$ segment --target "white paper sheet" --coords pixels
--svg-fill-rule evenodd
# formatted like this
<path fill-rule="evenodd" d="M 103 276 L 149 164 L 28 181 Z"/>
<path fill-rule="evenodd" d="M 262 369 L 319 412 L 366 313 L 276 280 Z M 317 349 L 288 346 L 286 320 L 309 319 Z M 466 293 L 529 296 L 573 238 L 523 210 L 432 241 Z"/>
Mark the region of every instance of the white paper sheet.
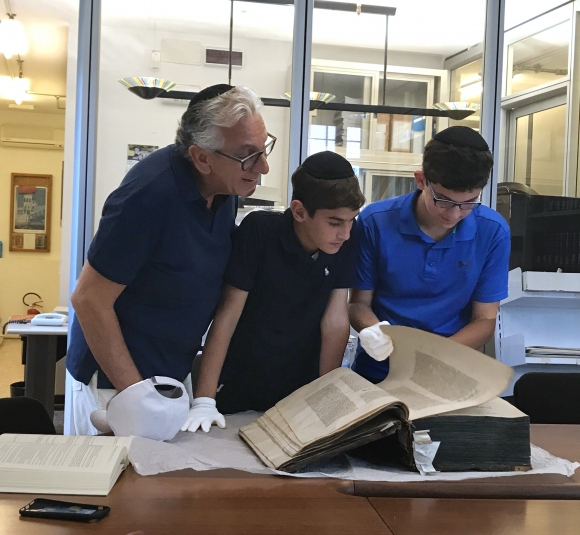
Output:
<path fill-rule="evenodd" d="M 132 440 L 129 457 L 137 472 L 142 475 L 152 475 L 165 472 L 190 468 L 200 471 L 223 468 L 232 468 L 253 473 L 284 475 L 294 477 L 328 477 L 352 480 L 381 481 L 402 481 L 446 480 L 455 481 L 464 479 L 515 476 L 548 473 L 559 474 L 571 477 L 580 464 L 553 456 L 541 448 L 532 445 L 532 470 L 525 472 L 436 472 L 425 476 L 399 468 L 390 467 L 386 469 L 347 455 L 340 455 L 331 460 L 310 465 L 308 471 L 293 474 L 277 471 L 266 467 L 243 441 L 238 437 L 238 428 L 254 421 L 261 413 L 247 412 L 226 417 L 227 428 L 222 430 L 214 426 L 208 434 L 201 432 L 191 433 L 182 431 L 170 442 L 160 442 L 136 437 Z"/>

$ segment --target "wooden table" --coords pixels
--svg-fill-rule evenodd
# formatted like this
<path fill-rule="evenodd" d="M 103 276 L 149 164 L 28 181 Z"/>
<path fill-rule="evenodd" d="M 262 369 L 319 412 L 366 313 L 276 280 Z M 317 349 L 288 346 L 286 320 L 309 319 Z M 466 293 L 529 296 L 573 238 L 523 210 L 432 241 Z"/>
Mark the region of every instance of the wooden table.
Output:
<path fill-rule="evenodd" d="M 394 535 L 578 535 L 580 531 L 580 502 L 568 500 L 511 500 L 398 498 L 369 498 L 369 502 L 384 521 Z"/>
<path fill-rule="evenodd" d="M 53 496 L 58 499 L 111 506 L 111 514 L 98 523 L 88 525 L 58 521 L 21 519 L 17 510 L 38 495 L 0 494 L 0 535 L 61 535 L 90 533 L 94 535 L 123 535 L 141 529 L 148 535 L 178 535 L 185 534 L 214 535 L 325 535 L 417 535 L 578 535 L 580 531 L 580 501 L 565 499 L 486 499 L 474 496 L 489 494 L 504 498 L 518 493 L 535 497 L 545 494 L 560 498 L 568 493 L 578 499 L 579 473 L 569 480 L 563 476 L 519 476 L 459 482 L 426 482 L 419 491 L 416 483 L 381 483 L 383 492 L 391 493 L 392 497 L 366 497 L 353 495 L 370 488 L 371 483 L 326 479 L 304 479 L 250 474 L 232 470 L 197 472 L 186 470 L 147 477 L 140 476 L 131 467 L 123 474 L 108 497 Z M 574 460 L 580 458 L 580 426 L 556 426 L 534 425 L 531 430 L 534 442 L 555 454 Z M 406 495 L 434 493 L 429 497 L 395 497 L 393 488 Z M 455 499 L 434 497 L 445 493 Z M 472 499 L 462 499 L 466 494 Z"/>
<path fill-rule="evenodd" d="M 195 475 L 190 471 L 143 478 L 129 469 L 121 478 L 108 497 L 58 496 L 54 498 L 89 503 L 106 504 L 112 508 L 109 516 L 95 524 L 18 518 L 18 510 L 37 495 L 0 494 L 0 535 L 66 535 L 90 533 L 94 535 L 123 535 L 139 529 L 150 535 L 174 535 L 187 534 L 212 535 L 326 535 L 556 535 L 578 535 L 580 528 L 580 503 L 572 500 L 510 500 L 398 498 L 366 498 L 348 495 L 353 486 L 348 482 L 331 480 L 298 480 L 281 477 L 259 476 L 238 477 L 234 471 L 220 471 L 221 475 Z"/>
<path fill-rule="evenodd" d="M 199 473 L 189 470 L 149 477 L 141 477 L 130 468 L 121 478 L 108 497 L 54 497 L 79 502 L 105 504 L 111 507 L 111 514 L 96 524 L 85 525 L 58 521 L 19 519 L 18 509 L 37 496 L 0 494 L 0 535 L 64 535 L 81 533 L 123 535 L 138 529 L 145 530 L 146 535 L 178 534 L 221 535 L 295 535 L 321 534 L 336 535 L 393 535 L 366 498 L 351 496 L 352 482 L 324 479 L 306 480 L 246 474 L 242 477 L 232 469 Z"/>

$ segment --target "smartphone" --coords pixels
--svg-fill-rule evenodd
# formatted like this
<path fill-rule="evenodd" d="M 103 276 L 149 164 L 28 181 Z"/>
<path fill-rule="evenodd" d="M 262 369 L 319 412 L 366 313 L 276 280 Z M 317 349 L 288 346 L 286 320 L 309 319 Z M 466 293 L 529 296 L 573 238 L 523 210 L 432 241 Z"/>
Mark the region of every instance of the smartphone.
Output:
<path fill-rule="evenodd" d="M 20 509 L 20 515 L 24 517 L 40 518 L 89 522 L 95 522 L 106 516 L 110 511 L 109 507 L 101 505 L 96 505 L 68 502 L 56 500 L 37 498 L 32 501 L 28 504 Z"/>

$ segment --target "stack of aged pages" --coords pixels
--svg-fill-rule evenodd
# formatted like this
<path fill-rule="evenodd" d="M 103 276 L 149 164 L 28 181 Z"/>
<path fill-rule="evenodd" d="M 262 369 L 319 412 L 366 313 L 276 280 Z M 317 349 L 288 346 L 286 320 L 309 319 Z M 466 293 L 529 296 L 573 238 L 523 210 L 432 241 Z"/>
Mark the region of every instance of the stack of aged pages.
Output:
<path fill-rule="evenodd" d="M 506 388 L 512 373 L 511 368 L 479 352 L 445 338 L 427 332 L 400 326 L 382 326 L 383 331 L 392 338 L 394 350 L 390 358 L 390 373 L 384 381 L 374 385 L 347 368 L 336 369 L 301 388 L 279 402 L 256 421 L 240 429 L 240 435 L 267 466 L 287 472 L 294 472 L 316 460 L 327 458 L 397 432 L 402 435 L 401 444 L 412 447 L 413 422 L 421 419 L 480 405 L 493 399 Z M 469 425 L 489 425 L 490 420 L 479 419 L 475 421 L 469 414 Z M 512 417 L 493 419 L 494 425 L 503 426 L 502 422 L 511 422 Z M 529 467 L 529 434 L 522 441 L 522 447 L 527 447 Z M 471 462 L 468 469 L 487 469 L 483 466 L 476 468 Z"/>
<path fill-rule="evenodd" d="M 463 471 L 467 470 L 500 471 L 530 470 L 530 418 L 502 398 L 495 398 L 490 401 L 477 406 L 455 411 L 441 415 L 419 419 L 414 422 L 414 430 L 428 430 L 431 440 L 441 442 L 433 463 L 435 469 L 441 471 Z"/>
<path fill-rule="evenodd" d="M 11 434 L 2 434 L 0 438 L 0 492 L 13 492 L 81 495 L 107 495 L 128 463 L 128 449 L 132 438 L 107 436 L 70 436 Z"/>

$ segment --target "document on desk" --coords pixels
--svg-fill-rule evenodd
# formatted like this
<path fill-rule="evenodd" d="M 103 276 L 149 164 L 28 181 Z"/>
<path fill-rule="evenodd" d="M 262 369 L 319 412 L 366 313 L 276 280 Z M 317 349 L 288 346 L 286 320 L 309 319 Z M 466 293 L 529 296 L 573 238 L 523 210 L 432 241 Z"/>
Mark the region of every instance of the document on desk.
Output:
<path fill-rule="evenodd" d="M 525 348 L 526 355 L 535 356 L 561 356 L 580 357 L 580 348 L 571 348 L 551 346 L 529 346 Z"/>
<path fill-rule="evenodd" d="M 55 494 L 96 495 L 106 496 L 128 464 L 128 451 L 132 438 L 121 437 L 3 434 L 0 438 L 0 492 L 44 493 Z"/>

